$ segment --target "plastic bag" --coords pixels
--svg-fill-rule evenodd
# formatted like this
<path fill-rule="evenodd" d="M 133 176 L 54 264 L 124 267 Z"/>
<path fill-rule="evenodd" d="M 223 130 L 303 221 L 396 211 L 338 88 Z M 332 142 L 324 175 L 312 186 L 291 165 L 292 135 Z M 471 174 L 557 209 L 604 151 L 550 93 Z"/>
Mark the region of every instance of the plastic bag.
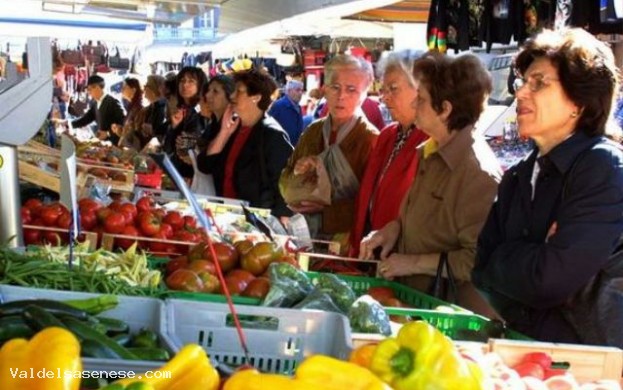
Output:
<path fill-rule="evenodd" d="M 276 307 L 284 307 L 289 308 L 301 301 L 313 290 L 313 286 L 306 274 L 302 271 L 287 263 L 271 263 L 268 269 L 271 287 L 262 304 L 263 306 Z"/>
<path fill-rule="evenodd" d="M 326 311 L 344 314 L 344 313 L 336 304 L 329 293 L 320 289 L 316 289 L 310 294 L 302 301 L 295 305 L 293 308 L 298 309 L 309 309 Z"/>
<path fill-rule="evenodd" d="M 299 204 L 304 201 L 318 203 L 326 205 L 331 205 L 331 185 L 329 176 L 321 159 L 317 156 L 311 156 L 316 160 L 316 169 L 308 171 L 299 175 L 293 174 L 287 185 L 283 189 L 282 195 L 287 204 Z"/>
<path fill-rule="evenodd" d="M 190 188 L 193 193 L 198 194 L 212 196 L 216 196 L 216 192 L 212 174 L 206 174 L 200 171 L 197 167 L 196 155 L 193 149 L 188 149 L 188 155 L 192 163 L 194 174 L 191 186 Z"/>
<path fill-rule="evenodd" d="M 382 305 L 378 302 L 368 295 L 363 295 L 355 301 L 348 312 L 348 316 L 351 326 L 353 332 L 382 334 L 387 336 L 391 335 L 391 331 L 390 320 Z"/>
<path fill-rule="evenodd" d="M 342 313 L 346 314 L 352 306 L 356 299 L 356 295 L 349 285 L 335 275 L 323 273 L 319 275 L 317 282 L 317 288 L 328 294 L 339 308 Z"/>

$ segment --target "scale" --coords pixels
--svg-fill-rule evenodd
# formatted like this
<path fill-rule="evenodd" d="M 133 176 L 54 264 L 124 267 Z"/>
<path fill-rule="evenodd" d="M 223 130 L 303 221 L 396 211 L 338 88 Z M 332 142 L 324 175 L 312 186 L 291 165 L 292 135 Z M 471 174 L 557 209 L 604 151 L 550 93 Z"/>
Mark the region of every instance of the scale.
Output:
<path fill-rule="evenodd" d="M 22 225 L 20 211 L 19 175 L 17 157 L 17 146 L 24 144 L 36 134 L 49 113 L 52 102 L 52 68 L 50 38 L 36 37 L 27 39 L 28 62 L 29 72 L 28 77 L 22 79 L 13 75 L 0 83 L 0 243 L 6 243 L 11 247 L 23 247 Z"/>

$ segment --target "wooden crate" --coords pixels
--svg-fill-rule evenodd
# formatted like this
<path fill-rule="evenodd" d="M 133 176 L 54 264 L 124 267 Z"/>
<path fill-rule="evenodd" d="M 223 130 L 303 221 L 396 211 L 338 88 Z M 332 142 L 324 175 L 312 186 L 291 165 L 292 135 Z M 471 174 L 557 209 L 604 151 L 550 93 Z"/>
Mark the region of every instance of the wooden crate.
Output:
<path fill-rule="evenodd" d="M 93 232 L 85 231 L 81 231 L 79 236 L 79 240 L 85 240 L 89 242 L 89 246 L 88 247 L 89 251 L 95 251 L 97 248 L 97 242 L 98 240 L 97 233 Z M 38 226 L 36 225 L 24 224 L 22 229 L 31 229 L 41 231 L 49 231 L 61 234 L 68 233 L 65 229 L 54 227 Z"/>
<path fill-rule="evenodd" d="M 617 348 L 567 344 L 519 341 L 498 339 L 490 339 L 489 344 L 490 351 L 498 353 L 506 364 L 511 367 L 520 362 L 524 355 L 531 352 L 544 352 L 550 355 L 554 362 L 565 362 L 570 364 L 569 370 L 580 383 L 597 380 L 606 379 L 620 381 L 623 371 L 623 350 Z"/>
<path fill-rule="evenodd" d="M 60 191 L 60 176 L 55 173 L 49 172 L 27 162 L 19 160 L 18 162 L 19 174 L 20 179 L 27 182 L 47 189 L 59 193 Z"/>
<path fill-rule="evenodd" d="M 136 241 L 143 246 L 147 245 L 151 242 L 164 244 L 176 249 L 174 251 L 160 252 L 155 252 L 145 248 L 143 250 L 155 256 L 170 257 L 186 255 L 189 249 L 198 244 L 196 242 L 192 242 L 173 240 L 166 240 L 148 237 L 136 236 L 131 236 L 120 234 L 105 233 L 102 235 L 101 248 L 112 252 L 115 248 L 115 241 L 119 239 L 123 239 Z M 183 250 L 178 250 L 181 248 L 187 248 Z"/>
<path fill-rule="evenodd" d="M 372 264 L 375 268 L 380 262 L 376 260 L 365 260 L 354 258 L 344 257 L 338 256 L 331 254 L 315 253 L 307 252 L 298 252 L 297 255 L 297 259 L 301 268 L 306 271 L 309 270 L 310 264 L 314 261 L 318 261 L 327 260 L 343 262 L 360 263 Z M 337 242 L 331 242 L 334 243 L 333 247 L 329 247 L 330 251 L 337 248 L 339 252 L 340 248 L 340 244 Z"/>

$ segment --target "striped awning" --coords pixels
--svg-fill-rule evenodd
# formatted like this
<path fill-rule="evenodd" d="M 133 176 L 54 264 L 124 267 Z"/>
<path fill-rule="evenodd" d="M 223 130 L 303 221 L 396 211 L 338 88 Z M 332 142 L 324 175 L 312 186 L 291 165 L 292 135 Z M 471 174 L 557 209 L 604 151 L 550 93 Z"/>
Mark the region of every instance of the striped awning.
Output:
<path fill-rule="evenodd" d="M 345 19 L 355 19 L 359 20 L 383 22 L 404 23 L 426 23 L 427 21 L 431 0 L 403 0 L 391 5 L 372 9 L 343 17 Z"/>

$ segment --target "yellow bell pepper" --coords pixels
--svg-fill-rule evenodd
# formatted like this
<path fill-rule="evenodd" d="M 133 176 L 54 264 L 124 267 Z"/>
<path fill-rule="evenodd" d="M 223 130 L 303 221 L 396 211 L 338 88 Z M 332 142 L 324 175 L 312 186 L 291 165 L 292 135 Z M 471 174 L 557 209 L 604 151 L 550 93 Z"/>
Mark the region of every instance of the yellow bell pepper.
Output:
<path fill-rule="evenodd" d="M 296 370 L 296 379 L 314 384 L 317 388 L 341 390 L 341 389 L 360 390 L 380 390 L 389 388 L 384 383 L 369 370 L 355 364 L 335 359 L 331 357 L 320 355 L 314 355 L 304 360 Z"/>
<path fill-rule="evenodd" d="M 220 382 L 219 374 L 211 364 L 209 359 L 201 346 L 194 344 L 189 344 L 184 347 L 176 354 L 174 358 L 159 369 L 162 375 L 154 375 L 150 378 L 129 378 L 114 382 L 127 385 L 137 382 L 142 382 L 153 387 L 154 390 L 216 390 Z M 160 376 L 158 379 L 154 376 Z"/>
<path fill-rule="evenodd" d="M 80 386 L 80 375 L 76 374 L 81 372 L 82 366 L 80 355 L 80 344 L 74 335 L 68 331 L 57 327 L 51 327 L 38 332 L 30 341 L 23 339 L 13 339 L 4 344 L 0 350 L 0 390 L 78 390 Z"/>
<path fill-rule="evenodd" d="M 298 380 L 287 376 L 275 374 L 261 374 L 255 370 L 244 370 L 236 373 L 226 380 L 223 390 L 310 390 L 320 390 L 317 385 Z"/>
<path fill-rule="evenodd" d="M 342 390 L 346 389 L 353 390 L 385 390 L 390 388 L 365 368 L 329 357 L 320 355 L 315 355 L 304 360 L 296 369 L 296 374 L 294 378 L 282 375 L 272 374 L 261 374 L 254 370 L 247 370 L 236 373 L 225 382 L 224 390 L 277 390 L 281 389 L 292 390 Z"/>
<path fill-rule="evenodd" d="M 436 329 L 424 321 L 416 321 L 403 326 L 399 332 L 396 338 L 388 338 L 379 344 L 372 358 L 370 369 L 383 380 L 397 390 L 421 390 L 425 389 L 448 390 L 458 389 L 467 390 L 477 390 L 483 388 L 482 373 L 478 367 L 470 364 L 460 356 L 449 339 Z"/>

